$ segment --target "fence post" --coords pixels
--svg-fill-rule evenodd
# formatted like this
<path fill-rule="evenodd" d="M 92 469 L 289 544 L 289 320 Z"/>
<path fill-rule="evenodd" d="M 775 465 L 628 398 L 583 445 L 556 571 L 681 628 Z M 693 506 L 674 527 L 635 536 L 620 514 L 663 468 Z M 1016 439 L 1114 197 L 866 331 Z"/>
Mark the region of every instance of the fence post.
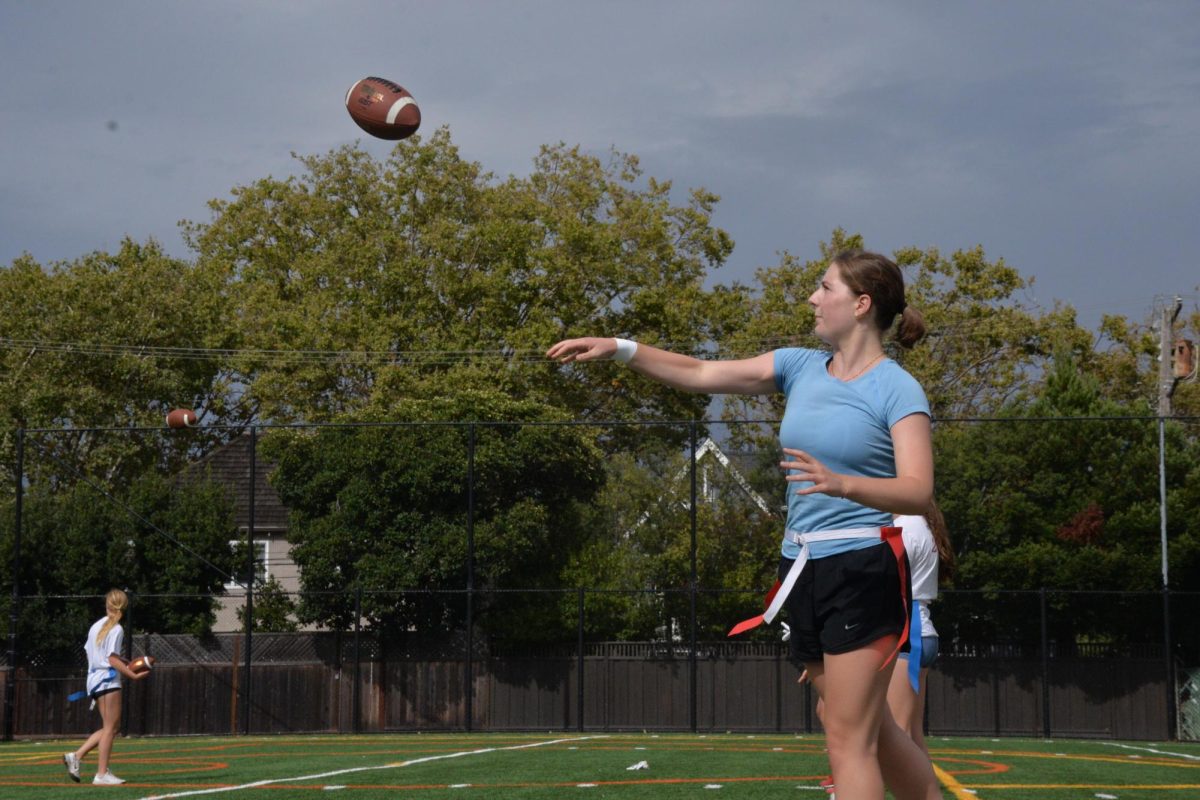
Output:
<path fill-rule="evenodd" d="M 698 684 L 697 677 L 697 601 L 698 581 L 697 558 L 697 436 L 697 421 L 692 419 L 689 429 L 690 451 L 690 612 L 689 681 L 689 728 L 694 734 L 698 730 L 697 707 Z"/>
<path fill-rule="evenodd" d="M 1047 739 L 1051 738 L 1050 687 L 1050 664 L 1046 589 L 1044 585 L 1039 591 L 1041 642 L 1042 672 L 1042 709 L 1043 737 Z"/>
<path fill-rule="evenodd" d="M 8 653 L 8 673 L 5 685 L 4 712 L 5 717 L 3 737 L 5 741 L 10 741 L 14 738 L 15 692 L 15 683 L 17 672 L 19 607 L 20 603 L 20 551 L 22 528 L 24 428 L 17 428 L 15 441 L 16 451 L 14 524 L 14 533 L 11 570 L 12 586 L 9 620 Z"/>
<path fill-rule="evenodd" d="M 465 730 L 470 733 L 473 729 L 473 607 L 475 560 L 474 525 L 475 502 L 474 489 L 474 468 L 476 445 L 476 423 L 471 423 L 469 427 L 467 477 L 467 567 L 466 590 L 466 650 L 465 673 Z"/>
<path fill-rule="evenodd" d="M 147 721 L 147 712 L 150 687 L 145 686 L 140 693 L 141 701 L 139 711 L 140 725 L 143 735 L 153 734 Z M 146 656 L 152 656 L 151 647 L 151 640 L 149 632 L 144 632 L 143 637 L 143 654 Z"/>
<path fill-rule="evenodd" d="M 1163 607 L 1164 631 L 1164 657 L 1166 662 L 1167 694 L 1167 722 L 1168 736 L 1173 740 L 1178 737 L 1177 724 L 1177 699 L 1174 668 L 1169 596 L 1169 566 L 1167 532 L 1168 517 L 1165 448 L 1165 418 L 1160 415 L 1157 420 L 1158 434 L 1160 526 L 1161 574 L 1161 587 Z"/>
<path fill-rule="evenodd" d="M 1168 589 L 1165 585 L 1161 590 L 1163 607 L 1164 629 L 1164 653 L 1166 672 L 1167 710 L 1167 734 L 1169 739 L 1173 741 L 1179 739 L 1178 722 L 1178 711 L 1177 707 L 1178 699 L 1173 651 L 1173 642 L 1171 628 L 1170 598 Z"/>
<path fill-rule="evenodd" d="M 585 728 L 584 717 L 584 705 L 585 635 L 584 631 L 585 617 L 585 591 L 584 587 L 579 587 L 577 597 L 578 614 L 577 623 L 577 728 L 579 732 L 583 732 Z"/>
<path fill-rule="evenodd" d="M 254 624 L 253 603 L 253 592 L 255 573 L 254 535 L 255 531 L 257 427 L 250 427 L 247 535 L 247 576 L 245 582 L 245 643 L 242 717 L 243 715 L 242 734 L 248 735 L 250 727 L 250 715 L 252 699 L 252 632 Z"/>
<path fill-rule="evenodd" d="M 127 612 L 123 620 L 126 626 L 125 636 L 123 640 L 121 655 L 128 664 L 132 657 L 132 647 L 134 632 L 134 620 L 137 598 L 137 594 L 129 590 Z M 121 691 L 121 728 L 120 732 L 122 737 L 128 736 L 132 682 L 128 682 L 125 687 L 130 691 Z"/>
<path fill-rule="evenodd" d="M 360 644 L 362 609 L 362 592 L 361 583 L 356 582 L 355 593 L 355 611 L 353 648 L 354 654 L 354 662 L 352 694 L 352 731 L 356 734 L 360 732 L 361 722 L 361 659 Z"/>
<path fill-rule="evenodd" d="M 775 732 L 782 732 L 783 712 L 783 690 L 782 657 L 783 648 L 779 643 L 775 643 L 775 683 L 776 715 Z"/>
<path fill-rule="evenodd" d="M 1157 421 L 1158 427 L 1159 482 L 1160 520 L 1160 534 L 1161 584 L 1164 590 L 1169 587 L 1169 566 L 1167 532 L 1168 515 L 1167 510 L 1167 493 L 1165 455 L 1165 419 L 1160 416 Z"/>

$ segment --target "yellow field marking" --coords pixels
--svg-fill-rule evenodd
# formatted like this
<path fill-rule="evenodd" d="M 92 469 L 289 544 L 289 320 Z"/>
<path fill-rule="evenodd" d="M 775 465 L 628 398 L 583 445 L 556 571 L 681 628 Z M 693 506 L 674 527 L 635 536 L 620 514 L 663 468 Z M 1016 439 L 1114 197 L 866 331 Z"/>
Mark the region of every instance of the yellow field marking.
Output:
<path fill-rule="evenodd" d="M 1069 760 L 1129 765 L 1162 766 L 1184 769 L 1200 769 L 1200 763 L 1185 761 L 1162 757 L 1152 757 L 1132 758 L 1124 756 L 1078 753 L 1055 754 L 1024 751 L 997 750 L 985 753 L 981 750 L 935 750 L 931 755 L 940 756 L 958 755 L 976 757 L 985 756 L 990 759 L 1011 758 L 1022 758 L 1052 760 L 1070 759 Z"/>
<path fill-rule="evenodd" d="M 949 773 L 942 769 L 937 764 L 933 764 L 933 769 L 937 777 L 944 787 L 952 793 L 957 800 L 978 800 L 978 795 L 968 791 L 961 783 Z"/>
<path fill-rule="evenodd" d="M 40 761 L 45 761 L 54 756 L 44 753 L 35 753 L 37 754 L 19 755 L 14 754 L 10 756 L 0 757 L 0 765 L 24 763 L 32 763 Z"/>

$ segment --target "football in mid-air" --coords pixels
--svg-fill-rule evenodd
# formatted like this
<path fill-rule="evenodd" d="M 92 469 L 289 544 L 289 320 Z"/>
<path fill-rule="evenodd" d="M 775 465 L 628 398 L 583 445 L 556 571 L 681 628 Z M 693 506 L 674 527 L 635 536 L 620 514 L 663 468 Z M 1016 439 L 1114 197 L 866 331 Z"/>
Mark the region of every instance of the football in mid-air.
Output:
<path fill-rule="evenodd" d="M 418 129 L 421 119 L 420 110 L 410 93 L 398 84 L 380 77 L 368 77 L 358 81 L 350 87 L 346 95 L 346 106 L 350 115 L 358 126 L 372 136 L 388 140 L 400 140 L 412 135 Z"/>
<path fill-rule="evenodd" d="M 188 409 L 173 409 L 166 416 L 166 423 L 168 427 L 175 429 L 186 428 L 194 426 L 198 419 L 195 411 Z"/>

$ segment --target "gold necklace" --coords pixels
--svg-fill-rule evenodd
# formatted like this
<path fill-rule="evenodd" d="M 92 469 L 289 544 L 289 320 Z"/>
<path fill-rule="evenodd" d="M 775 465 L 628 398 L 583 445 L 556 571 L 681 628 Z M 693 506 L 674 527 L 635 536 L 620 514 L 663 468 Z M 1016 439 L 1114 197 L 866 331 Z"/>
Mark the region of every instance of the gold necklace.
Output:
<path fill-rule="evenodd" d="M 840 379 L 843 382 L 851 382 L 860 376 L 879 360 L 884 357 L 885 353 L 881 352 L 869 361 L 853 375 L 848 378 Z"/>

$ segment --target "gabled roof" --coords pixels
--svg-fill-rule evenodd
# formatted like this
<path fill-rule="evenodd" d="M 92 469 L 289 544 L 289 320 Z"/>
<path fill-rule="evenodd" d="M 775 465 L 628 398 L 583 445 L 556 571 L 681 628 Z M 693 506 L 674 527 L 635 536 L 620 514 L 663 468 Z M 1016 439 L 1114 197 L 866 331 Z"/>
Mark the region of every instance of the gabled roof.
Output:
<path fill-rule="evenodd" d="M 734 480 L 743 493 L 766 515 L 776 516 L 769 503 L 758 493 L 753 488 L 742 473 L 732 462 L 730 458 L 712 438 L 706 438 L 696 449 L 694 460 L 696 464 L 709 457 L 715 459 Z M 691 464 L 685 464 L 672 481 L 668 488 L 667 493 L 675 491 L 676 486 L 690 477 Z M 639 527 L 649 519 L 651 513 L 648 509 L 640 517 L 634 527 Z M 682 504 L 686 507 L 690 504 L 685 499 Z M 700 494 L 704 494 L 704 490 L 700 489 Z"/>
<path fill-rule="evenodd" d="M 696 463 L 700 462 L 706 455 L 712 455 L 727 471 L 746 495 L 750 498 L 759 509 L 768 515 L 772 513 L 769 504 L 751 486 L 740 470 L 732 463 L 729 457 L 712 438 L 706 438 L 697 449 L 695 456 Z M 685 467 L 680 477 L 687 472 L 689 468 Z"/>
<path fill-rule="evenodd" d="M 187 467 L 181 476 L 182 481 L 198 480 L 206 476 L 229 489 L 233 493 L 235 522 L 239 528 L 246 529 L 249 524 L 250 434 L 245 434 L 225 445 L 212 451 L 203 458 Z M 288 526 L 288 510 L 268 481 L 268 475 L 276 466 L 258 453 L 255 460 L 255 491 L 254 518 L 256 530 L 286 530 Z"/>

